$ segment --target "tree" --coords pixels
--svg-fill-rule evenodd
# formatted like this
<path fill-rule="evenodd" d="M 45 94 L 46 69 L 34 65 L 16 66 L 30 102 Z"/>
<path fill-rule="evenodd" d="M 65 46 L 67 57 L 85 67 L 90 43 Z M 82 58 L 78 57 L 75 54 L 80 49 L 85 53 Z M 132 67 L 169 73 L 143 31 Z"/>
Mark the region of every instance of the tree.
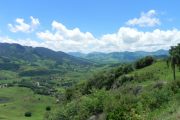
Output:
<path fill-rule="evenodd" d="M 154 60 L 155 61 L 153 57 L 151 56 L 147 56 L 143 58 L 142 58 L 139 60 L 135 62 L 135 67 L 136 69 L 140 69 L 148 66 L 152 64 L 153 64 Z"/>
<path fill-rule="evenodd" d="M 50 105 L 49 107 L 48 105 L 46 108 L 46 111 L 50 111 L 51 109 Z"/>
<path fill-rule="evenodd" d="M 172 46 L 170 50 L 169 49 L 170 59 L 171 65 L 173 72 L 173 77 L 175 81 L 176 78 L 176 65 L 179 69 L 180 71 L 180 44 L 176 45 L 178 46 Z"/>
<path fill-rule="evenodd" d="M 30 112 L 25 112 L 24 115 L 26 117 L 31 117 L 32 115 L 32 113 Z"/>

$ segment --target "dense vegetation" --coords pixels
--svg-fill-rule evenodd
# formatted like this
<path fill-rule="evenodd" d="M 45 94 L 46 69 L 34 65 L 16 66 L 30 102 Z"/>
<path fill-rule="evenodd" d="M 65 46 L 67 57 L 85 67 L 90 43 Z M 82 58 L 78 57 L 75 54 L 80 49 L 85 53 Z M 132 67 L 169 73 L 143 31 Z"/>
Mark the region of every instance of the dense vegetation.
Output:
<path fill-rule="evenodd" d="M 138 69 L 143 68 L 150 65 L 154 62 L 154 58 L 150 56 L 148 56 L 139 60 L 135 63 L 135 68 Z"/>
<path fill-rule="evenodd" d="M 73 87 L 66 89 L 64 103 L 55 114 L 48 116 L 47 119 L 60 120 L 83 120 L 87 119 L 92 120 L 105 120 L 103 119 L 112 120 L 139 120 L 150 119 L 148 120 L 157 119 L 169 119 L 169 120 L 173 119 L 175 120 L 179 118 L 180 102 L 180 74 L 178 70 L 177 73 L 178 79 L 173 81 L 172 69 L 168 67 L 165 60 L 156 60 L 152 57 L 148 56 L 139 60 L 132 64 L 124 64 L 109 70 L 105 70 L 100 72 L 96 74 L 92 77 L 86 82 L 80 83 Z"/>
<path fill-rule="evenodd" d="M 134 72 L 121 72 L 125 74 L 116 77 L 118 78 L 111 79 L 110 74 L 111 74 L 117 71 L 113 70 L 110 72 L 106 72 L 96 75 L 92 78 L 86 83 L 79 84 L 73 88 L 67 90 L 66 95 L 66 99 L 64 105 L 60 107 L 60 108 L 56 114 L 48 117 L 48 119 L 59 120 L 82 120 L 86 119 L 101 120 L 105 119 L 110 120 L 127 120 L 160 119 L 178 119 L 179 115 L 180 104 L 179 100 L 180 92 L 180 74 L 178 71 L 178 80 L 174 81 L 172 79 L 172 74 L 171 69 L 168 69 L 165 61 L 158 61 L 150 66 L 143 69 L 137 70 L 132 71 Z M 148 74 L 152 75 L 154 78 L 148 76 Z M 111 81 L 112 83 L 108 82 Z M 166 71 L 163 70 L 166 69 Z M 91 87 L 88 86 L 91 85 Z"/>

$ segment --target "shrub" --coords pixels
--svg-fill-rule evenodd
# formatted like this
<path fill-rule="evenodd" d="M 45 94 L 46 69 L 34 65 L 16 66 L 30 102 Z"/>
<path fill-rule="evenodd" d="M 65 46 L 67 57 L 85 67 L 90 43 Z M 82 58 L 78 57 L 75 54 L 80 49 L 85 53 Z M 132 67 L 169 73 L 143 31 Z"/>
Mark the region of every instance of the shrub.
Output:
<path fill-rule="evenodd" d="M 172 91 L 169 90 L 165 87 L 160 89 L 155 89 L 150 92 L 146 93 L 142 95 L 142 99 L 141 99 L 144 106 L 145 106 L 151 110 L 152 111 L 159 108 L 165 104 L 165 103 L 169 102 L 169 99 L 170 101 L 172 95 Z"/>
<path fill-rule="evenodd" d="M 138 86 L 133 89 L 133 93 L 134 95 L 138 95 L 141 91 L 142 90 L 142 86 Z"/>
<path fill-rule="evenodd" d="M 133 76 L 123 75 L 120 77 L 119 77 L 115 83 L 115 85 L 117 88 L 121 86 L 125 83 L 133 80 L 134 79 Z"/>
<path fill-rule="evenodd" d="M 135 62 L 135 67 L 136 69 L 140 69 L 150 65 L 155 61 L 153 57 L 149 56 L 146 57 L 141 59 Z"/>
<path fill-rule="evenodd" d="M 154 86 L 154 88 L 162 89 L 161 88 L 163 87 L 164 83 L 161 81 L 157 82 Z"/>
<path fill-rule="evenodd" d="M 106 120 L 140 120 L 144 119 L 142 117 L 144 116 L 141 116 L 142 110 L 137 103 L 138 103 L 138 99 L 136 98 L 132 95 L 120 95 L 120 98 L 122 99 L 115 99 L 117 98 L 110 100 L 112 101 L 107 101 L 110 102 L 106 104 L 106 112 L 107 116 Z"/>
<path fill-rule="evenodd" d="M 46 108 L 46 111 L 50 111 L 51 109 L 50 105 L 49 107 L 48 105 Z"/>
<path fill-rule="evenodd" d="M 27 117 L 31 117 L 32 115 L 32 113 L 30 112 L 25 112 L 24 116 Z"/>
<path fill-rule="evenodd" d="M 108 70 L 110 71 L 105 71 L 99 72 L 99 73 L 95 75 L 89 80 L 88 81 L 84 88 L 83 93 L 84 94 L 89 94 L 92 88 L 100 89 L 105 88 L 107 90 L 111 89 L 113 86 L 115 81 L 118 77 L 126 74 L 134 70 L 133 69 L 133 68 L 131 64 L 124 64 L 126 65 L 122 65 L 114 69 Z"/>
<path fill-rule="evenodd" d="M 87 120 L 90 116 L 95 115 L 101 114 L 102 113 L 104 108 L 104 104 L 103 104 L 105 99 L 109 97 L 109 94 L 103 89 L 101 90 L 92 90 L 92 94 L 84 96 L 81 97 L 77 99 L 73 99 L 73 100 L 67 103 L 67 104 L 60 108 L 60 110 L 53 119 L 54 120 Z"/>
<path fill-rule="evenodd" d="M 175 92 L 175 94 L 180 92 L 180 80 L 176 80 L 172 82 L 169 86 L 170 88 L 173 92 L 174 94 Z"/>
<path fill-rule="evenodd" d="M 72 100 L 74 91 L 74 89 L 70 88 L 68 88 L 67 90 L 66 88 L 65 95 L 66 100 Z"/>

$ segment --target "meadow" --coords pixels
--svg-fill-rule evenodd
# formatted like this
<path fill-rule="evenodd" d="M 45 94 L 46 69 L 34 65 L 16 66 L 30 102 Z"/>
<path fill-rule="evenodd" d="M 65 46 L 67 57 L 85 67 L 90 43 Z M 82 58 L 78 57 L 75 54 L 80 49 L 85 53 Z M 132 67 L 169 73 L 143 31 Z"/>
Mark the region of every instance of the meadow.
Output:
<path fill-rule="evenodd" d="M 6 88 L 0 88 L 0 99 L 6 99 L 2 102 L 0 101 L 0 119 L 5 120 L 42 120 L 47 113 L 48 115 L 48 111 L 46 111 L 46 107 L 49 106 L 50 106 L 52 110 L 55 108 L 56 104 L 56 99 L 52 97 L 48 96 L 38 95 L 39 94 L 34 94 L 33 91 L 27 88 L 19 87 L 10 87 Z M 29 117 L 25 117 L 25 112 L 31 112 L 33 116 Z"/>

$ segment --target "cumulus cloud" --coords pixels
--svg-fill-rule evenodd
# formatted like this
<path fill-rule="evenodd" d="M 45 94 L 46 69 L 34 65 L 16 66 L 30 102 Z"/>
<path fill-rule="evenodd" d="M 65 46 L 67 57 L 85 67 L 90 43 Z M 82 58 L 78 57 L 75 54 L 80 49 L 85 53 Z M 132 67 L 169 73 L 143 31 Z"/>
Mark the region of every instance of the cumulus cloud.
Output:
<path fill-rule="evenodd" d="M 88 52 L 98 51 L 101 52 L 125 51 L 137 51 L 141 50 L 146 51 L 153 51 L 161 49 L 169 49 L 169 47 L 176 44 L 180 42 L 180 32 L 178 29 L 164 30 L 156 29 L 150 32 L 144 32 L 134 28 L 126 27 L 121 27 L 116 33 L 110 34 L 106 34 L 102 36 L 99 38 L 94 37 L 90 32 L 81 32 L 78 28 L 70 29 L 66 28 L 63 24 L 53 20 L 52 25 L 52 29 L 51 31 L 47 30 L 43 32 L 38 32 L 37 34 L 38 38 L 44 40 L 44 45 L 51 49 L 64 51 L 67 52 L 73 51 Z"/>
<path fill-rule="evenodd" d="M 66 28 L 63 24 L 56 21 L 53 21 L 52 24 L 52 31 L 47 30 L 43 32 L 38 32 L 37 34 L 38 38 L 42 39 L 43 40 L 48 41 L 48 43 L 54 43 L 57 45 L 53 47 L 59 49 L 61 48 L 65 50 L 63 51 L 70 51 L 68 50 L 74 51 L 72 50 L 77 51 L 77 50 L 82 51 L 87 50 L 91 47 L 95 47 L 95 45 L 97 42 L 96 38 L 89 32 L 85 32 L 85 33 L 80 31 L 79 28 L 75 28 L 71 30 Z"/>
<path fill-rule="evenodd" d="M 59 51 L 69 52 L 76 51 L 89 53 L 87 52 L 113 52 L 118 51 L 116 52 L 125 51 L 153 51 L 161 49 L 168 49 L 172 46 L 180 42 L 180 30 L 176 29 L 163 30 L 157 29 L 147 32 L 142 31 L 135 28 L 127 27 L 120 27 L 118 31 L 114 33 L 110 34 L 105 34 L 98 38 L 94 36 L 89 32 L 83 32 L 78 28 L 69 29 L 61 23 L 54 20 L 51 25 L 52 29 L 38 32 L 37 31 L 36 36 L 40 39 L 39 41 L 30 39 L 13 39 L 8 37 L 4 37 L 0 36 L 0 42 L 17 43 L 28 46 L 40 47 L 44 47 Z M 151 10 L 146 13 L 142 13 L 140 18 L 136 18 L 131 20 L 129 20 L 127 24 L 132 25 L 138 25 L 143 27 L 148 26 L 152 26 L 160 24 L 159 19 L 155 17 L 157 13 L 155 10 Z M 16 25 L 8 24 L 9 27 L 12 32 L 32 32 L 40 24 L 38 18 L 30 17 L 31 21 L 28 25 L 22 18 L 16 18 Z"/>
<path fill-rule="evenodd" d="M 54 33 L 47 30 L 45 32 L 41 32 L 37 33 L 37 36 L 42 39 L 51 40 L 55 40 L 53 41 L 57 40 L 58 41 L 66 39 L 66 40 L 81 41 L 83 39 L 89 40 L 94 39 L 93 35 L 92 34 L 88 32 L 84 33 L 79 30 L 79 28 L 75 28 L 71 30 L 67 29 L 64 25 L 56 21 L 53 21 L 52 24 L 52 28 L 55 32 Z"/>
<path fill-rule="evenodd" d="M 134 28 L 125 27 L 121 27 L 116 33 L 103 35 L 102 37 L 98 38 L 92 37 L 94 36 L 90 33 L 84 33 L 80 31 L 79 32 L 79 33 L 74 36 L 74 32 L 72 36 L 72 32 L 74 29 L 70 30 L 66 28 L 67 29 L 63 29 L 68 33 L 65 33 L 60 30 L 56 30 L 48 31 L 37 33 L 37 36 L 43 40 L 41 41 L 37 41 L 29 39 L 12 39 L 8 37 L 0 37 L 0 42 L 18 43 L 22 45 L 32 46 L 36 47 L 41 46 L 39 47 L 44 47 L 52 49 L 56 51 L 73 52 L 71 51 L 87 52 L 85 53 L 97 51 L 100 52 L 113 52 L 118 51 L 116 52 L 125 51 L 155 51 L 161 49 L 169 49 L 171 45 L 172 46 L 177 45 L 175 44 L 180 43 L 180 30 L 177 29 L 165 30 L 156 29 L 150 32 L 144 32 Z M 61 36 L 62 37 L 57 37 L 57 36 Z"/>
<path fill-rule="evenodd" d="M 146 13 L 142 12 L 140 17 L 138 18 L 134 18 L 130 20 L 129 20 L 125 23 L 130 26 L 134 26 L 147 27 L 153 27 L 157 25 L 160 25 L 161 23 L 159 19 L 158 17 L 157 19 L 157 12 L 154 10 L 150 10 Z"/>
<path fill-rule="evenodd" d="M 16 24 L 14 25 L 12 24 L 8 24 L 9 30 L 12 32 L 25 32 L 26 33 L 34 31 L 40 23 L 38 19 L 39 18 L 35 18 L 31 16 L 30 15 L 31 23 L 26 23 L 24 19 L 22 18 L 18 18 L 15 20 Z"/>

